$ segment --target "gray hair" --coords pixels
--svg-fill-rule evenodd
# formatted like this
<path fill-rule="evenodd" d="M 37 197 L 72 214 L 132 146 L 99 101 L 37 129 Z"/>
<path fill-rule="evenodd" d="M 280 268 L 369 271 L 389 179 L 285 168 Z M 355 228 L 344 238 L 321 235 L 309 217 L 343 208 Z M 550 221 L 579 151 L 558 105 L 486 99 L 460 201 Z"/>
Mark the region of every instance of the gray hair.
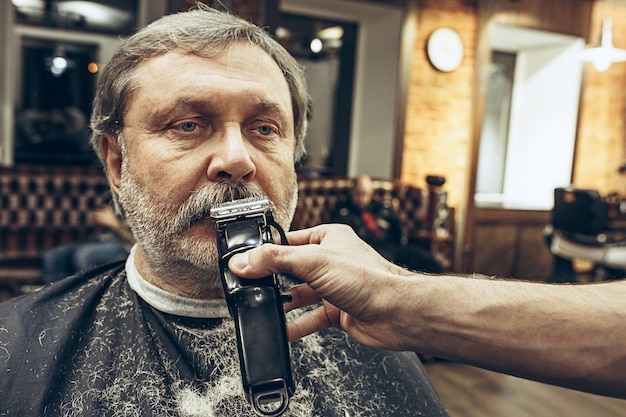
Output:
<path fill-rule="evenodd" d="M 134 76 L 136 67 L 147 59 L 174 51 L 190 53 L 205 57 L 219 56 L 235 43 L 244 40 L 259 47 L 271 57 L 282 71 L 289 87 L 292 104 L 296 144 L 294 152 L 294 162 L 298 162 L 305 156 L 304 139 L 306 132 L 310 101 L 302 68 L 288 52 L 263 29 L 236 16 L 201 5 L 190 11 L 164 16 L 123 41 L 100 76 L 93 105 L 91 120 L 91 143 L 100 160 L 103 158 L 100 145 L 104 135 L 111 135 L 124 149 L 124 140 L 121 133 L 124 125 L 124 112 L 130 96 L 137 86 L 138 80 Z"/>

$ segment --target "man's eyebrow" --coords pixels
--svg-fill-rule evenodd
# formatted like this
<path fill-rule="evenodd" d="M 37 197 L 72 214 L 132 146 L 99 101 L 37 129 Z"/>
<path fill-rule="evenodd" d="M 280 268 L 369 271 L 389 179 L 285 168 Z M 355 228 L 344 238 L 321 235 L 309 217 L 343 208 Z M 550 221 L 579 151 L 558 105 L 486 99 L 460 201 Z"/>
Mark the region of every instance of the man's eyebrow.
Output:
<path fill-rule="evenodd" d="M 257 112 L 262 113 L 273 113 L 285 117 L 288 113 L 287 114 L 288 109 L 286 109 L 278 103 L 262 101 L 259 102 L 252 105 L 252 106 Z M 176 105 L 181 105 L 193 109 L 204 109 L 213 105 L 205 99 L 187 98 L 180 98 L 176 103 Z"/>
<path fill-rule="evenodd" d="M 286 108 L 278 103 L 268 102 L 261 102 L 256 105 L 259 114 L 266 114 L 271 116 L 277 119 L 280 124 L 284 126 L 292 125 L 296 122 L 290 117 L 293 117 L 291 108 Z"/>
<path fill-rule="evenodd" d="M 256 104 L 256 107 L 259 112 L 266 113 L 275 113 L 280 115 L 284 117 L 286 116 L 286 110 L 288 109 L 284 109 L 281 105 L 277 103 L 267 102 L 260 102 Z"/>
<path fill-rule="evenodd" d="M 182 106 L 193 109 L 201 109 L 206 107 L 207 105 L 206 100 L 201 100 L 193 98 L 181 98 L 176 101 L 176 106 Z"/>
<path fill-rule="evenodd" d="M 280 110 L 280 106 L 278 103 L 268 102 L 261 101 L 255 105 L 260 109 L 271 111 L 275 110 L 276 109 Z"/>
<path fill-rule="evenodd" d="M 205 108 L 201 101 L 193 99 L 179 99 L 174 101 L 165 101 L 158 103 L 158 104 L 147 109 L 145 118 L 148 120 L 157 121 L 168 119 L 177 109 L 187 111 L 191 110 L 200 112 L 204 108 Z"/>
<path fill-rule="evenodd" d="M 190 99 L 181 98 L 174 101 L 160 101 L 157 105 L 153 106 L 148 109 L 149 114 L 159 116 L 163 114 L 169 113 L 178 108 L 192 109 L 192 110 L 196 109 L 200 110 L 206 106 L 200 100 Z"/>

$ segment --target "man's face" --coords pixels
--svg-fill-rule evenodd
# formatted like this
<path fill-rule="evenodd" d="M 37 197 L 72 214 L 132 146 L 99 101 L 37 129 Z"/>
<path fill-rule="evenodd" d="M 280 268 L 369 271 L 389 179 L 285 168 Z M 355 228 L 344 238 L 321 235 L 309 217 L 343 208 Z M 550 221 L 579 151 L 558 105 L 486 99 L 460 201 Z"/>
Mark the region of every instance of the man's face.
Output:
<path fill-rule="evenodd" d="M 216 235 L 208 215 L 211 204 L 254 195 L 267 195 L 275 207 L 275 217 L 284 228 L 288 228 L 295 207 L 297 192 L 293 155 L 295 146 L 293 114 L 288 86 L 280 70 L 270 57 L 257 47 L 239 42 L 218 58 L 205 58 L 190 54 L 169 53 L 146 61 L 135 70 L 139 85 L 128 102 L 124 120 L 123 136 L 126 144 L 124 155 L 109 141 L 107 163 L 114 187 L 119 189 L 119 201 L 138 242 L 137 266 L 147 279 L 154 281 L 154 275 L 162 275 L 189 267 L 206 271 L 214 286 L 217 270 Z"/>
<path fill-rule="evenodd" d="M 352 199 L 355 205 L 361 209 L 365 209 L 371 202 L 373 197 L 374 191 L 372 184 L 368 181 L 358 181 L 355 186 L 351 191 Z"/>

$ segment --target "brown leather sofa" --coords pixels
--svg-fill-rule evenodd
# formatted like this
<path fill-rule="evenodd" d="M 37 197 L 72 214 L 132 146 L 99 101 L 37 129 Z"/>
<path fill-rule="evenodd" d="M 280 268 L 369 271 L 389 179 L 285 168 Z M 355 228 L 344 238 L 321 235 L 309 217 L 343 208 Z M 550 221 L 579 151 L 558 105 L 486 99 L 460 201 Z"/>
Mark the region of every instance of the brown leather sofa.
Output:
<path fill-rule="evenodd" d="M 86 167 L 54 167 L 14 166 L 12 167 L 0 167 L 0 300 L 19 294 L 40 283 L 41 258 L 44 251 L 64 243 L 85 241 L 103 230 L 91 222 L 88 214 L 91 210 L 109 203 L 110 197 L 107 181 L 101 169 Z"/>
<path fill-rule="evenodd" d="M 427 190 L 394 180 L 374 179 L 373 183 L 375 190 L 374 198 L 389 202 L 407 228 L 408 242 L 430 250 L 442 266 L 447 270 L 453 266 L 454 246 L 454 210 L 446 205 L 447 194 L 440 185 L 446 180 L 440 177 L 429 177 L 428 181 L 432 183 Z M 310 178 L 298 180 L 299 194 L 297 207 L 291 229 L 295 230 L 329 222 L 332 211 L 337 201 L 348 198 L 349 192 L 355 183 L 353 178 Z"/>

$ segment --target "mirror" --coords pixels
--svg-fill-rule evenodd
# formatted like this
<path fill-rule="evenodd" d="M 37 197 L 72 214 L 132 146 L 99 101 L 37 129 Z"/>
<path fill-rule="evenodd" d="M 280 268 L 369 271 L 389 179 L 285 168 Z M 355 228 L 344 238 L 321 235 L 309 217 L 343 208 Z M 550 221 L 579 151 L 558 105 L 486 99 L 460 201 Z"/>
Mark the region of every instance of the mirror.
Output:
<path fill-rule="evenodd" d="M 583 66 L 581 54 L 585 44 L 582 38 L 537 30 L 514 27 L 494 23 L 489 28 L 489 39 L 491 51 L 485 108 L 478 154 L 475 202 L 477 207 L 494 207 L 512 209 L 548 210 L 552 207 L 554 188 L 570 184 L 571 178 Z"/>
<path fill-rule="evenodd" d="M 0 164 L 69 165 L 89 165 L 97 163 L 86 140 L 89 133 L 88 122 L 95 82 L 100 65 L 108 61 L 123 34 L 130 33 L 137 24 L 139 0 L 120 1 L 35 1 L 14 0 L 0 2 L 0 53 L 4 59 L 0 74 L 0 93 L 5 105 L 0 115 Z M 150 6 L 155 6 L 156 2 L 150 2 Z"/>
<path fill-rule="evenodd" d="M 348 146 L 350 138 L 350 124 L 352 113 L 353 80 L 354 75 L 356 48 L 358 41 L 358 25 L 344 21 L 297 14 L 279 13 L 277 21 L 276 36 L 303 67 L 313 107 L 310 115 L 305 145 L 307 152 L 306 158 L 298 169 L 300 176 L 339 176 L 346 175 L 348 158 Z"/>

